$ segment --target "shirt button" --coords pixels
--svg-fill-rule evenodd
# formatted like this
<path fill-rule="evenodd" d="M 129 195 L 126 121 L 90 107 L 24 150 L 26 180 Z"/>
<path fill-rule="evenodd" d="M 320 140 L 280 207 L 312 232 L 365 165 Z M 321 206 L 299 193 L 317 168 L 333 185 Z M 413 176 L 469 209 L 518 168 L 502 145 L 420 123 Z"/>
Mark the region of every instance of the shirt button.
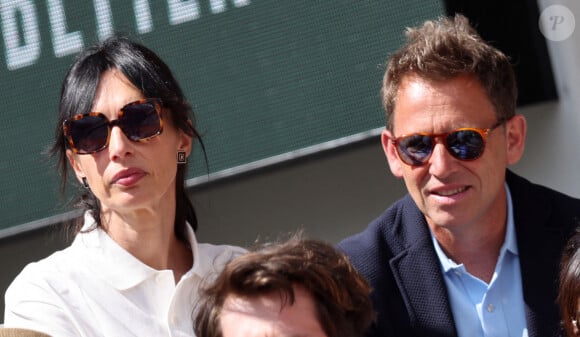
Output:
<path fill-rule="evenodd" d="M 490 304 L 487 305 L 487 311 L 490 313 L 492 313 L 495 309 L 494 305 L 490 303 Z"/>

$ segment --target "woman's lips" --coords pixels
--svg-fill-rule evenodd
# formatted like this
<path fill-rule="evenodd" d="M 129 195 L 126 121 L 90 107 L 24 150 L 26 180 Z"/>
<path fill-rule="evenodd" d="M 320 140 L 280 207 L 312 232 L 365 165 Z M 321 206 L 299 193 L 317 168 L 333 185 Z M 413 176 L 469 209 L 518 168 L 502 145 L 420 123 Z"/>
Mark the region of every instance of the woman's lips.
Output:
<path fill-rule="evenodd" d="M 142 178 L 146 175 L 145 171 L 137 168 L 130 168 L 121 171 L 114 175 L 112 180 L 112 184 L 118 184 L 124 186 L 130 186 L 136 184 Z"/>

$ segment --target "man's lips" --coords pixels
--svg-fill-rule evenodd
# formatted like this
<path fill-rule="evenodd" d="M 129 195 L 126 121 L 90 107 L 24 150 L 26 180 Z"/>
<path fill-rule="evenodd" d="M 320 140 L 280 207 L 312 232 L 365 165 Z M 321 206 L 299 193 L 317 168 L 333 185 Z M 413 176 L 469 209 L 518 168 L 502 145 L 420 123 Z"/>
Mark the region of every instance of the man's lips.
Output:
<path fill-rule="evenodd" d="M 146 175 L 146 172 L 138 168 L 130 168 L 117 172 L 113 177 L 111 183 L 113 184 L 117 184 L 125 186 L 129 186 L 137 183 L 140 179 Z"/>
<path fill-rule="evenodd" d="M 433 191 L 430 193 L 446 197 L 460 193 L 466 190 L 467 190 L 467 186 L 462 186 L 464 187 L 459 187 L 451 189 L 442 189 L 435 191 Z"/>
<path fill-rule="evenodd" d="M 431 190 L 430 194 L 438 196 L 447 197 L 456 195 L 461 193 L 467 190 L 469 186 L 460 186 L 462 187 L 446 188 L 440 188 L 432 190 Z"/>

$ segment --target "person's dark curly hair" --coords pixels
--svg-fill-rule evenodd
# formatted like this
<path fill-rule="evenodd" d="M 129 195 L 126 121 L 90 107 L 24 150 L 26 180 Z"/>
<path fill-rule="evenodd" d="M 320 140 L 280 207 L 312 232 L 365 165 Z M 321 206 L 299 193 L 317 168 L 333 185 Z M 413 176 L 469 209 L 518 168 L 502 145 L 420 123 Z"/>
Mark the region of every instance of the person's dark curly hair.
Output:
<path fill-rule="evenodd" d="M 287 241 L 267 245 L 237 258 L 229 262 L 213 284 L 202 293 L 202 301 L 197 310 L 195 329 L 197 335 L 207 337 L 221 337 L 220 317 L 226 298 L 231 295 L 252 298 L 278 292 L 282 299 L 282 306 L 294 304 L 294 287 L 300 286 L 312 295 L 316 308 L 318 321 L 328 337 L 358 337 L 363 335 L 374 319 L 374 313 L 369 295 L 371 290 L 367 282 L 352 266 L 346 256 L 331 245 L 320 240 L 304 239 L 296 236 Z"/>

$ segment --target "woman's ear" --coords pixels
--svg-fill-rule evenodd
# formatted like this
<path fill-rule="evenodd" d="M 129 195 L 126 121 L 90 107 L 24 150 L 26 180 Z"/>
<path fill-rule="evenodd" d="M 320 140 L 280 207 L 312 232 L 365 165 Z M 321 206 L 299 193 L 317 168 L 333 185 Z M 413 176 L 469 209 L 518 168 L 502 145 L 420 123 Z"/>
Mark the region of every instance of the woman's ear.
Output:
<path fill-rule="evenodd" d="M 77 156 L 69 149 L 66 150 L 66 155 L 69 162 L 72 168 L 75 173 L 77 180 L 82 184 L 83 184 L 83 180 L 86 176 L 78 160 L 76 160 Z"/>
<path fill-rule="evenodd" d="M 183 151 L 186 153 L 186 157 L 189 157 L 190 154 L 192 149 L 193 143 L 193 137 L 180 130 L 179 135 L 178 146 L 177 150 L 179 151 Z M 189 123 L 191 124 L 190 120 Z M 195 130 L 194 133 L 195 135 Z"/>
<path fill-rule="evenodd" d="M 403 170 L 401 161 L 399 159 L 395 146 L 391 140 L 393 139 L 393 135 L 389 130 L 385 129 L 381 135 L 381 141 L 383 149 L 391 171 L 394 176 L 398 178 L 403 178 Z"/>

